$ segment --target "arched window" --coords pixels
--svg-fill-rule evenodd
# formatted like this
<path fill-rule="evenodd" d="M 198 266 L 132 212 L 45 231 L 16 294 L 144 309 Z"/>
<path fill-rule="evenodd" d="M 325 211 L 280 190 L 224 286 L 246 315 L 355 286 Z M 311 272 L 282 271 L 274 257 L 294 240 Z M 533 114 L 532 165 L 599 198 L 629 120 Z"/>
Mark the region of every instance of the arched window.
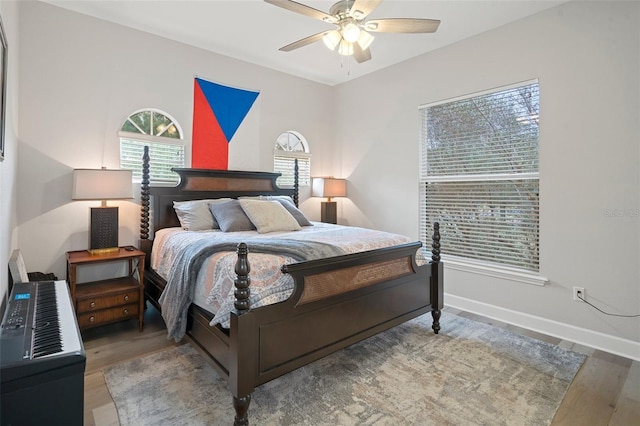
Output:
<path fill-rule="evenodd" d="M 125 120 L 119 132 L 120 144 L 120 168 L 132 170 L 134 180 L 141 180 L 143 147 L 149 145 L 150 165 L 150 181 L 157 183 L 177 183 L 178 175 L 170 170 L 175 167 L 180 168 L 185 166 L 185 145 L 181 128 L 175 119 L 168 114 L 159 110 L 149 108 L 134 112 Z"/>
<path fill-rule="evenodd" d="M 276 141 L 274 149 L 274 171 L 282 174 L 277 181 L 278 186 L 282 187 L 293 186 L 294 182 L 294 164 L 296 158 L 298 160 L 299 174 L 299 186 L 310 186 L 310 159 L 309 146 L 305 138 L 299 132 L 293 131 L 286 131 L 279 135 Z"/>

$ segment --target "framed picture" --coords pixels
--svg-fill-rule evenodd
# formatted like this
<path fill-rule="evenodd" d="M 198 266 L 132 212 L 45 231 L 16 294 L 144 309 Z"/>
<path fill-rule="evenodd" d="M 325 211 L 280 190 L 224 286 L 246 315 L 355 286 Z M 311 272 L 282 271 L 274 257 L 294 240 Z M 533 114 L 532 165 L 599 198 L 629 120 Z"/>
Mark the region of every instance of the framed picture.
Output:
<path fill-rule="evenodd" d="M 5 156 L 5 126 L 6 108 L 7 76 L 7 42 L 1 18 L 0 19 L 0 97 L 0 161 L 3 161 Z"/>

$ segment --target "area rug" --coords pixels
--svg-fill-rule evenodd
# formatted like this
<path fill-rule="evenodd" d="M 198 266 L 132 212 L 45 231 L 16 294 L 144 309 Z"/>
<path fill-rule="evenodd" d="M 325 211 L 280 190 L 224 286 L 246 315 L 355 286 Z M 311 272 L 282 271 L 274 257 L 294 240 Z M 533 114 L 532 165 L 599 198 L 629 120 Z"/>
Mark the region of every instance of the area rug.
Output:
<path fill-rule="evenodd" d="M 455 315 L 444 314 L 441 320 L 442 330 L 438 336 L 431 331 L 431 315 L 424 315 L 331 355 L 261 386 L 254 391 L 249 411 L 251 425 L 466 425 L 549 425 L 573 378 L 585 359 L 584 355 Z M 226 384 L 215 371 L 190 345 L 186 344 L 104 369 L 105 380 L 115 403 L 121 426 L 164 425 L 228 425 L 233 423 L 232 397 Z"/>

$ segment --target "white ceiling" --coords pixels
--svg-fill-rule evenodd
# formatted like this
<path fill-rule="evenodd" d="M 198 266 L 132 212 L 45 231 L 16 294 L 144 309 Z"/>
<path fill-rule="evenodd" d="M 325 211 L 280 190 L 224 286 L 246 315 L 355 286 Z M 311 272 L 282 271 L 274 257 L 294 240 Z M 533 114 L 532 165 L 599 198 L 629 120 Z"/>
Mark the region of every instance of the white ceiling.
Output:
<path fill-rule="evenodd" d="M 238 59 L 329 85 L 335 85 L 381 69 L 427 52 L 503 25 L 565 2 L 568 0 L 503 0 L 499 1 L 479 0 L 386 0 L 367 18 L 425 18 L 442 20 L 438 31 L 433 34 L 391 34 L 375 33 L 375 39 L 371 47 L 372 59 L 359 65 L 351 57 L 346 63 L 340 55 L 327 49 L 321 41 L 290 52 L 280 52 L 279 48 L 297 40 L 333 27 L 329 24 L 269 4 L 259 0 L 41 0 L 47 3 L 178 41 Z M 327 12 L 335 0 L 312 1 L 298 0 L 299 3 Z"/>

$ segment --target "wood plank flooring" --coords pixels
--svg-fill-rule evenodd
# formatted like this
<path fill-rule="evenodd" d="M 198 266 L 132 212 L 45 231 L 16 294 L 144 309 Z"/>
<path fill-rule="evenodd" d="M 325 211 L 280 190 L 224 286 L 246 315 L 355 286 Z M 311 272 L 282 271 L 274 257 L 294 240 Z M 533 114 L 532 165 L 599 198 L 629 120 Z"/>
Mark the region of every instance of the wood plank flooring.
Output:
<path fill-rule="evenodd" d="M 586 354 L 587 358 L 566 394 L 550 426 L 640 426 L 640 362 L 631 360 L 490 319 L 446 307 L 447 312 L 509 330 L 513 332 Z M 151 307 L 146 310 L 144 331 L 140 333 L 135 320 L 103 326 L 83 332 L 83 339 L 87 356 L 87 365 L 85 375 L 85 426 L 119 426 L 117 412 L 103 378 L 102 369 L 114 364 L 146 355 L 176 345 L 172 340 L 167 340 L 164 323 L 158 311 Z"/>

